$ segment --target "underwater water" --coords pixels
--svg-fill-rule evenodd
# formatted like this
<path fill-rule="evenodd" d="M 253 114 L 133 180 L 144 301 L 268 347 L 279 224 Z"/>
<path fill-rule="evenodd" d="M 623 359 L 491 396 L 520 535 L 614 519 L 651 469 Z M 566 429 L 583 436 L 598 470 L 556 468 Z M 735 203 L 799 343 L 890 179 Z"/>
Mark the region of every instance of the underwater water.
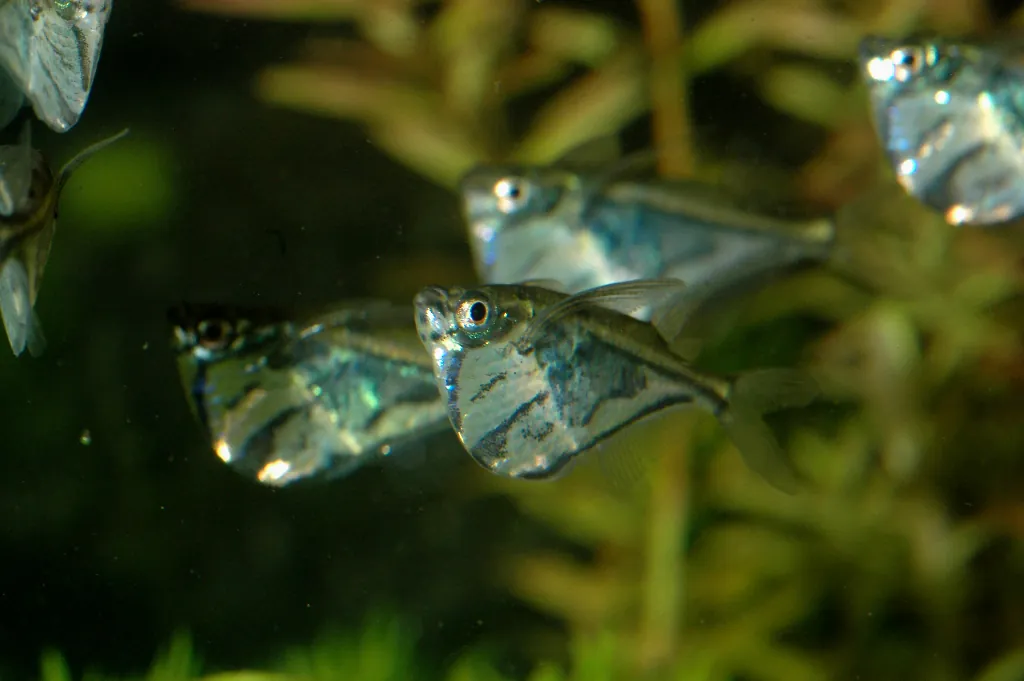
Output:
<path fill-rule="evenodd" d="M 25 109 L 0 135 L 0 144 L 15 145 L 24 120 L 32 120 L 32 142 L 55 170 L 90 145 L 128 128 L 128 136 L 98 151 L 67 180 L 35 310 L 47 340 L 41 355 L 0 353 L 3 399 L 0 484 L 0 680 L 249 677 L 332 679 L 812 681 L 1012 681 L 1024 679 L 1024 235 L 1018 223 L 954 226 L 900 186 L 878 134 L 857 50 L 866 34 L 975 36 L 981 43 L 1024 17 L 1005 3 L 846 2 L 615 0 L 256 0 L 114 1 L 87 107 L 71 130 L 55 133 Z M 621 173 L 623 159 L 649 151 L 661 178 L 723 184 L 800 228 L 753 238 L 742 214 L 713 212 L 693 253 L 669 240 L 649 242 L 631 266 L 656 279 L 714 244 L 750 279 L 725 277 L 680 332 L 701 345 L 685 384 L 700 408 L 669 407 L 604 437 L 561 476 L 540 480 L 499 476 L 479 464 L 501 449 L 488 440 L 470 455 L 445 419 L 456 409 L 430 387 L 436 357 L 417 344 L 413 299 L 425 286 L 481 288 L 477 265 L 480 250 L 460 196 L 460 179 L 475 166 L 515 167 L 514 179 L 542 178 L 530 191 L 595 192 L 587 235 L 537 247 L 556 275 L 580 264 L 609 227 L 698 210 L 671 185 L 635 209 L 633 189 L 663 188 L 649 175 Z M 248 396 L 254 387 L 312 403 L 295 366 L 342 385 L 343 348 L 359 358 L 362 344 L 308 311 L 373 300 L 408 309 L 407 329 L 359 390 L 417 408 L 417 428 L 365 440 L 394 451 L 294 484 L 272 485 L 285 450 L 231 431 L 239 402 L 197 402 L 197 373 L 210 391 L 217 369 L 182 369 L 169 309 L 182 304 L 223 307 L 204 320 L 291 322 L 305 344 L 255 350 L 232 385 Z M 800 482 L 792 495 L 764 476 L 716 406 L 718 379 L 769 367 L 804 368 L 821 388 L 814 401 L 766 419 Z M 534 337 L 541 350 L 569 336 L 573 350 L 550 364 L 593 380 L 575 402 L 652 357 L 655 334 L 630 327 L 654 299 L 639 297 L 598 319 L 561 316 Z M 582 328 L 603 339 L 629 327 L 630 356 L 616 365 L 572 335 Z M 329 437 L 354 408 L 331 406 L 295 437 Z M 560 162 L 614 135 L 619 155 Z M 556 201 L 539 212 L 543 232 L 568 209 Z M 814 226 L 835 216 L 824 251 Z M 517 199 L 526 185 L 504 183 L 499 198 Z M 453 380 L 473 380 L 464 357 Z"/>

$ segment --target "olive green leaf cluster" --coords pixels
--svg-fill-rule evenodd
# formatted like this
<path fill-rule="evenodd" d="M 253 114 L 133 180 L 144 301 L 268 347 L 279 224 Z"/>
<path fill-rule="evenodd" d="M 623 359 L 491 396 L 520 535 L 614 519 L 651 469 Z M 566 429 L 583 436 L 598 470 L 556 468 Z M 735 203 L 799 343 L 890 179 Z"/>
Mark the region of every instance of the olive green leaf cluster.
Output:
<path fill-rule="evenodd" d="M 801 360 L 820 376 L 827 403 L 786 421 L 788 450 L 808 481 L 804 493 L 784 497 L 750 474 L 710 421 L 698 415 L 672 416 L 612 444 L 601 460 L 620 462 L 612 477 L 605 465 L 584 466 L 550 484 L 513 483 L 478 475 L 465 495 L 500 494 L 564 540 L 564 548 L 506 555 L 488 567 L 496 583 L 565 626 L 548 634 L 566 653 L 550 664 L 539 651 L 533 679 L 683 679 L 999 681 L 1024 678 L 1024 588 L 1017 577 L 1023 569 L 1024 422 L 1019 414 L 1024 378 L 1024 279 L 1012 233 L 955 230 L 898 190 L 884 166 L 853 67 L 858 39 L 867 32 L 901 34 L 924 30 L 984 34 L 994 23 L 984 3 L 734 1 L 720 3 L 691 26 L 675 1 L 637 0 L 638 30 L 580 6 L 522 0 L 303 0 L 187 0 L 193 10 L 255 18 L 336 23 L 351 37 L 310 40 L 296 60 L 260 72 L 255 90 L 264 102 L 359 123 L 379 149 L 448 188 L 473 163 L 501 158 L 541 164 L 588 139 L 616 132 L 648 115 L 664 173 L 706 175 L 728 160 L 709 157 L 694 140 L 689 85 L 695 77 L 723 70 L 743 76 L 753 94 L 823 141 L 817 149 L 780 180 L 794 196 L 831 209 L 873 236 L 857 246 L 850 278 L 819 271 L 788 277 L 714 311 L 728 320 L 700 360 L 733 370 L 784 356 Z M 308 669 L 342 670 L 380 643 L 337 644 Z M 449 672 L 457 679 L 502 678 L 472 651 Z M 402 665 L 400 646 L 385 658 Z"/>

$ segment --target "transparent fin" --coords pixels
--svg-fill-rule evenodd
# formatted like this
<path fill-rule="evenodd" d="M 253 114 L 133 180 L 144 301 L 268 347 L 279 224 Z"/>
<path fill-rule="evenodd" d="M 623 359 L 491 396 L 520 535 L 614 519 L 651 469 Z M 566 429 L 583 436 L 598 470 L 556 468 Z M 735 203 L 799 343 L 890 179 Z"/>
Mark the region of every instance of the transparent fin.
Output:
<path fill-rule="evenodd" d="M 828 255 L 830 266 L 839 273 L 870 285 L 901 284 L 907 275 L 907 264 L 913 261 L 924 232 L 936 228 L 946 228 L 942 218 L 908 194 L 896 183 L 882 183 L 869 189 L 862 195 L 840 208 L 833 217 L 834 235 Z"/>
<path fill-rule="evenodd" d="M 632 178 L 649 178 L 657 176 L 657 165 L 661 156 L 659 152 L 653 149 L 645 149 L 627 154 L 622 156 L 602 170 L 595 178 L 599 186 L 605 186 L 614 182 L 626 180 Z"/>
<path fill-rule="evenodd" d="M 525 286 L 541 288 L 555 292 L 569 294 L 569 291 L 565 285 L 559 281 L 551 279 L 533 279 L 520 282 L 521 285 Z"/>
<path fill-rule="evenodd" d="M 20 134 L 18 144 L 0 147 L 0 215 L 10 216 L 19 210 L 27 202 L 31 186 L 33 160 L 31 142 L 31 124 L 27 120 Z"/>
<path fill-rule="evenodd" d="M 689 337 L 685 338 L 679 338 L 673 341 L 669 344 L 672 351 L 676 356 L 688 363 L 694 362 L 703 350 L 704 344 L 703 340 L 695 337 Z"/>
<path fill-rule="evenodd" d="M 658 458 L 639 441 L 635 433 L 630 433 L 622 439 L 597 446 L 594 453 L 594 461 L 607 490 L 617 496 L 632 497 L 649 489 L 652 476 Z M 681 455 L 681 452 L 673 451 L 664 455 Z"/>
<path fill-rule="evenodd" d="M 630 179 L 645 179 L 649 180 L 657 177 L 657 167 L 659 156 L 657 151 L 650 149 L 631 153 L 621 157 L 611 164 L 588 177 L 582 183 L 583 189 L 580 202 L 580 222 L 587 222 L 590 218 L 590 210 L 594 204 L 594 200 L 604 189 L 617 182 L 621 182 Z"/>
<path fill-rule="evenodd" d="M 728 406 L 719 416 L 722 425 L 748 466 L 776 488 L 788 494 L 794 494 L 801 488 L 799 475 L 781 449 L 773 433 L 763 418 L 764 414 L 783 409 L 804 407 L 820 395 L 820 388 L 809 372 L 790 369 L 765 369 L 740 376 L 732 385 L 727 397 Z"/>
<path fill-rule="evenodd" d="M 0 268 L 0 311 L 11 347 L 16 357 L 25 350 L 33 336 L 33 315 L 30 300 L 28 275 L 21 261 L 15 258 L 9 258 Z"/>
<path fill-rule="evenodd" d="M 27 345 L 30 355 L 35 358 L 39 357 L 46 351 L 47 343 L 42 327 L 41 323 L 34 309 L 31 311 L 31 325 L 27 342 Z"/>
<path fill-rule="evenodd" d="M 690 288 L 681 288 L 675 295 L 669 296 L 656 305 L 651 316 L 651 323 L 670 347 L 681 357 L 685 357 L 686 350 L 684 346 L 699 342 L 694 338 L 686 339 L 682 338 L 685 328 L 700 306 L 713 292 L 710 286 L 704 285 Z"/>
<path fill-rule="evenodd" d="M 57 182 L 57 193 L 61 192 L 64 186 L 73 173 L 83 164 L 98 152 L 127 136 L 130 132 L 130 128 L 126 128 L 113 135 L 103 139 L 89 146 L 78 153 L 64 165 L 60 171 Z"/>
<path fill-rule="evenodd" d="M 617 136 L 613 134 L 593 138 L 580 144 L 566 152 L 550 165 L 555 168 L 579 171 L 584 170 L 592 170 L 612 164 L 621 157 L 621 145 Z"/>
<path fill-rule="evenodd" d="M 565 298 L 560 302 L 540 312 L 532 323 L 522 339 L 529 344 L 536 340 L 547 325 L 552 324 L 581 309 L 592 306 L 599 306 L 629 315 L 650 305 L 656 309 L 679 296 L 685 290 L 685 284 L 679 279 L 646 279 L 615 283 L 590 289 Z"/>

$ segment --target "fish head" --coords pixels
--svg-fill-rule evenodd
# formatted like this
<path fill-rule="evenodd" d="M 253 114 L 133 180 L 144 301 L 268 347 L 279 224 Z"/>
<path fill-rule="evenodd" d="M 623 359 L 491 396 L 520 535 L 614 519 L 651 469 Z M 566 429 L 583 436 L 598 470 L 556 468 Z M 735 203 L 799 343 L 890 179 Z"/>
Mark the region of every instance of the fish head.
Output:
<path fill-rule="evenodd" d="M 241 311 L 220 305 L 198 305 L 185 303 L 169 308 L 167 316 L 172 328 L 172 347 L 177 354 L 191 356 L 197 363 L 212 363 L 228 357 L 235 353 L 251 324 Z"/>
<path fill-rule="evenodd" d="M 105 22 L 111 8 L 112 0 L 44 0 L 44 5 L 48 6 L 57 16 L 66 21 L 90 27 L 99 21 Z"/>
<path fill-rule="evenodd" d="M 859 62 L 863 80 L 867 84 L 876 120 L 884 125 L 888 108 L 908 98 L 915 99 L 923 97 L 929 100 L 929 105 L 935 108 L 935 94 L 949 89 L 951 79 L 955 78 L 964 65 L 978 57 L 966 44 L 936 39 L 912 38 L 899 39 L 873 36 L 862 39 L 859 49 Z"/>
<path fill-rule="evenodd" d="M 515 330 L 534 317 L 534 307 L 529 299 L 515 293 L 519 286 L 487 286 L 471 289 L 430 286 L 421 290 L 414 299 L 417 330 L 423 345 L 437 357 L 439 353 L 457 353 L 491 344 L 510 340 Z"/>
<path fill-rule="evenodd" d="M 198 375 L 211 367 L 244 366 L 251 357 L 265 356 L 267 346 L 279 338 L 282 332 L 275 310 L 256 308 L 238 308 L 226 305 L 183 303 L 168 309 L 167 317 L 172 329 L 171 346 L 177 356 L 181 377 L 192 397 L 198 399 L 192 392 L 192 387 Z"/>
<path fill-rule="evenodd" d="M 536 432 L 557 430 L 556 417 L 550 411 L 552 403 L 546 391 L 546 369 L 537 362 L 536 353 L 518 342 L 536 317 L 535 310 L 545 309 L 539 302 L 536 307 L 529 285 L 494 285 L 474 289 L 427 287 L 416 296 L 417 324 L 422 342 L 432 357 L 437 388 L 446 401 L 448 416 L 455 433 L 473 460 L 482 467 L 502 477 L 531 478 L 549 478 L 556 474 L 566 461 L 546 449 L 510 443 L 503 434 L 512 422 L 531 423 Z M 563 443 L 556 434 L 550 442 L 560 447 Z"/>
<path fill-rule="evenodd" d="M 572 180 L 571 174 L 540 168 L 505 166 L 477 166 L 464 175 L 459 185 L 463 214 L 469 229 L 470 241 L 477 267 L 484 279 L 502 253 L 502 240 L 506 233 L 554 211 Z"/>
<path fill-rule="evenodd" d="M 911 105 L 919 109 L 926 103 L 933 109 L 940 109 L 948 102 L 950 93 L 960 92 L 970 97 L 977 97 L 984 88 L 985 77 L 998 67 L 998 57 L 995 51 L 987 51 L 968 43 L 936 38 L 915 38 L 898 39 L 870 36 L 863 39 L 859 47 L 859 61 L 862 77 L 867 85 L 877 120 L 884 120 L 886 108 L 898 104 L 905 98 L 913 100 Z"/>
<path fill-rule="evenodd" d="M 221 434 L 232 417 L 234 407 L 252 385 L 261 383 L 260 369 L 272 363 L 274 349 L 285 333 L 283 323 L 274 323 L 276 312 L 259 308 L 235 308 L 224 305 L 183 303 L 168 309 L 167 317 L 172 329 L 171 347 L 177 358 L 179 376 L 188 399 L 189 408 L 209 435 Z M 222 459 L 229 463 L 230 457 L 218 452 Z"/>

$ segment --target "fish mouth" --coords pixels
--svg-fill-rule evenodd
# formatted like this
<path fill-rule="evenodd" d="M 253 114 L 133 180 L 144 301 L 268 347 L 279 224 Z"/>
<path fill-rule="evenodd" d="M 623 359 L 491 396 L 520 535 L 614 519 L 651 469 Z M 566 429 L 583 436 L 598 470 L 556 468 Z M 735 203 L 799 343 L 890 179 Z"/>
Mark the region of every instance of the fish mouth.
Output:
<path fill-rule="evenodd" d="M 449 298 L 447 290 L 438 286 L 427 286 L 417 293 L 413 302 L 416 312 L 416 323 L 417 331 L 421 340 L 428 348 L 436 345 L 449 334 L 450 326 L 448 319 L 448 306 Z"/>

